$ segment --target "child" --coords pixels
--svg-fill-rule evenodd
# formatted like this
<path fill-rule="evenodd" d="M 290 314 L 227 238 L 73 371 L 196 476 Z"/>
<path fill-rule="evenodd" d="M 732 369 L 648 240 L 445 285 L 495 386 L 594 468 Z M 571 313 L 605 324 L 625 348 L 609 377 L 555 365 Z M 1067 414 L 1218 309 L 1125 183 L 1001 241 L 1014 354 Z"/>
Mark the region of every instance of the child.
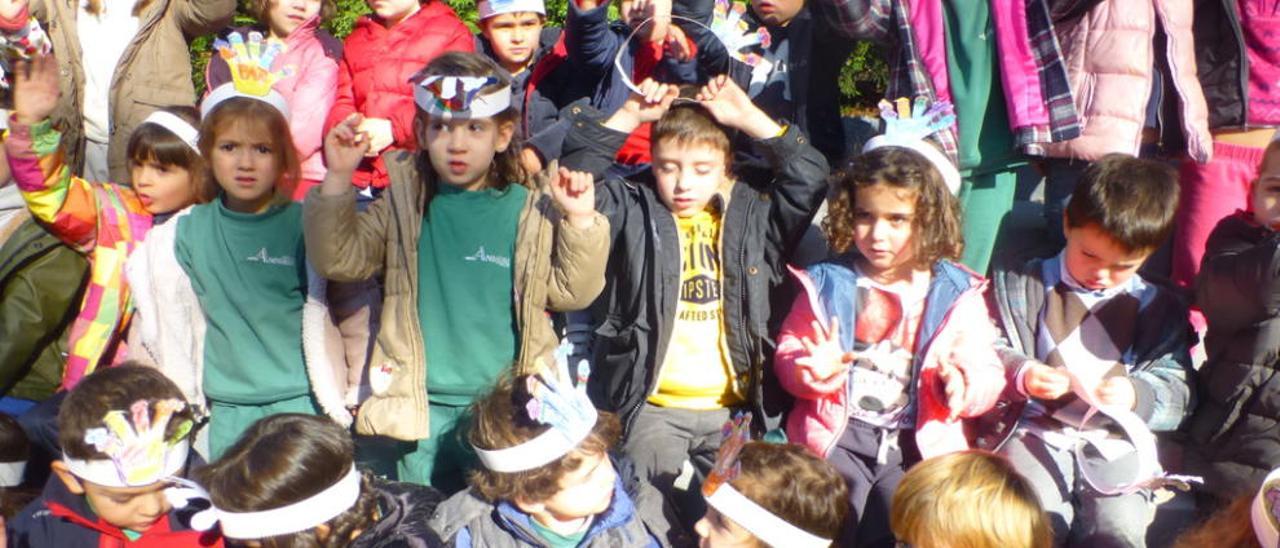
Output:
<path fill-rule="evenodd" d="M 127 363 L 91 375 L 69 393 L 57 417 L 62 457 L 53 463 L 54 474 L 40 497 L 8 524 L 9 546 L 24 547 L 66 546 L 221 546 L 219 536 L 186 529 L 164 494 L 174 478 L 183 474 L 188 462 L 192 416 L 177 387 L 157 370 Z"/>
<path fill-rule="evenodd" d="M 1010 388 L 980 431 L 979 449 L 999 450 L 1032 484 L 1053 525 L 1056 544 L 1142 546 L 1154 512 L 1145 476 L 1122 482 L 1117 478 L 1138 476 L 1138 467 L 1159 470 L 1153 454 L 1146 458 L 1136 443 L 1142 438 L 1155 444 L 1148 431 L 1175 430 L 1191 405 L 1186 310 L 1173 291 L 1146 281 L 1136 271 L 1168 235 L 1178 198 L 1176 173 L 1163 164 L 1116 154 L 1100 158 L 1085 171 L 1063 215 L 1067 246 L 1059 255 L 995 274 L 992 310 L 1009 346 L 1000 350 Z M 1127 416 L 1132 443 L 1107 434 L 1102 416 Z M 1086 424 L 1083 415 L 1091 409 L 1104 413 Z"/>
<path fill-rule="evenodd" d="M 48 30 L 62 65 L 55 82 L 62 95 L 50 113 L 66 144 L 65 162 L 71 173 L 91 181 L 112 181 L 128 185 L 136 174 L 132 164 L 134 159 L 128 144 L 135 130 L 160 106 L 193 106 L 195 97 L 191 75 L 189 38 L 210 34 L 230 23 L 237 3 L 233 0 L 83 0 L 70 3 L 58 0 L 0 0 L 0 29 L 11 31 L 23 28 L 33 16 Z"/>
<path fill-rule="evenodd" d="M 992 348 L 997 335 L 990 321 L 983 296 L 986 280 L 955 262 L 961 252 L 959 205 L 951 191 L 959 185 L 947 159 L 919 136 L 900 135 L 895 119 L 886 115 L 886 134 L 874 141 L 835 178 L 823 228 L 836 258 L 793 273 L 803 289 L 781 327 L 775 369 L 780 384 L 797 399 L 787 422 L 787 435 L 831 463 L 849 483 L 850 501 L 856 518 L 847 521 L 840 540 L 846 546 L 879 546 L 892 542 L 888 513 L 890 500 L 906 470 L 920 459 L 969 448 L 961 418 L 976 417 L 992 406 L 1004 385 L 1000 364 Z M 916 118 L 924 113 L 918 104 Z"/>
<path fill-rule="evenodd" d="M 1222 219 L 1210 235 L 1197 287 L 1197 299 L 1209 322 L 1206 343 L 1208 359 L 1199 371 L 1203 399 L 1189 420 L 1189 471 L 1205 477 L 1204 491 L 1217 501 L 1207 504 L 1212 507 L 1252 492 L 1269 470 L 1280 462 L 1280 441 L 1272 433 L 1279 415 L 1266 403 L 1280 391 L 1280 378 L 1273 374 L 1278 367 L 1272 350 L 1280 341 L 1273 332 L 1280 320 L 1271 304 L 1280 290 L 1280 274 L 1272 266 L 1277 256 L 1277 230 L 1280 226 L 1280 140 L 1268 145 L 1256 179 L 1252 183 L 1248 209 Z"/>
<path fill-rule="evenodd" d="M 50 116 L 58 105 L 59 68 L 52 54 L 17 63 L 14 79 L 15 107 L 5 145 L 13 175 L 33 215 L 64 242 L 89 257 L 91 276 L 71 332 L 62 387 L 69 388 L 100 366 L 117 364 L 125 354 L 124 337 L 133 312 L 132 290 L 123 277 L 124 262 L 155 225 L 163 223 L 175 211 L 210 198 L 202 177 L 204 162 L 195 144 L 194 114 L 179 110 L 159 111 L 137 127 L 126 144 L 134 188 L 114 184 L 91 182 L 74 176 L 65 160 L 62 134 L 53 128 Z"/>
<path fill-rule="evenodd" d="M 663 497 L 648 484 L 617 470 L 609 453 L 621 430 L 615 415 L 597 412 L 585 394 L 584 377 L 575 389 L 564 356 L 558 356 L 559 367 L 534 376 L 504 377 L 491 393 L 476 403 L 469 439 L 484 466 L 471 473 L 471 488 L 444 501 L 430 522 L 450 546 L 547 546 L 630 547 L 671 546 L 678 532 L 671 529 Z"/>
<path fill-rule="evenodd" d="M 911 468 L 903 477 L 892 500 L 891 524 L 896 538 L 901 542 L 923 548 L 962 546 L 973 548 L 1051 548 L 1053 544 L 1052 530 L 1030 483 L 1002 457 L 983 451 L 971 450 L 930 458 Z"/>
<path fill-rule="evenodd" d="M 366 0 L 374 13 L 359 18 L 351 34 L 345 39 L 343 59 L 340 64 L 336 99 L 325 123 L 326 134 L 354 113 L 363 116 L 360 131 L 370 136 L 369 149 L 352 182 L 360 188 L 384 189 L 389 183 L 390 177 L 381 154 L 386 151 L 414 151 L 418 146 L 415 127 L 414 88 L 410 80 L 423 66 L 447 51 L 474 51 L 474 42 L 469 30 L 443 0 Z"/>
<path fill-rule="evenodd" d="M 277 413 L 324 413 L 343 426 L 352 421 L 347 407 L 356 405 L 359 366 L 350 371 L 327 304 L 325 281 L 308 268 L 302 237 L 302 206 L 286 199 L 299 174 L 298 158 L 290 137 L 285 100 L 264 81 L 240 79 L 259 61 L 251 55 L 231 55 L 235 81 L 214 90 L 202 106 L 204 113 L 199 145 L 210 166 L 207 177 L 222 190 L 216 200 L 183 211 L 177 221 L 163 225 L 130 261 L 128 274 L 139 295 L 138 350 L 175 381 L 194 405 L 207 406 L 210 417 L 207 453 L 202 440 L 199 449 L 204 455 L 216 458 L 255 420 Z"/>
<path fill-rule="evenodd" d="M 248 428 L 222 458 L 195 473 L 207 490 L 223 534 L 229 539 L 256 546 L 337 546 L 360 548 L 379 546 L 441 546 L 441 541 L 426 523 L 443 497 L 431 488 L 382 480 L 355 468 L 353 443 L 348 432 L 331 421 L 320 417 L 287 413 L 266 417 Z"/>
<path fill-rule="evenodd" d="M 746 421 L 741 421 L 737 442 L 724 441 L 711 478 L 703 486 L 708 505 L 705 516 L 694 526 L 703 547 L 726 548 L 740 546 L 824 548 L 832 545 L 849 511 L 847 487 L 837 471 L 801 446 L 746 441 Z M 719 471 L 733 470 L 722 476 Z"/>
<path fill-rule="evenodd" d="M 360 407 L 357 433 L 384 436 L 408 442 L 397 463 L 400 480 L 432 485 L 447 492 L 461 488 L 461 476 L 472 458 L 454 431 L 467 406 L 490 388 L 496 376 L 510 367 L 523 372 L 557 346 L 546 312 L 585 308 L 600 291 L 608 245 L 608 222 L 594 211 L 594 192 L 587 176 L 560 170 L 527 181 L 517 162 L 509 78 L 490 60 L 478 54 L 451 52 L 438 57 L 415 79 L 419 152 L 385 155 L 392 178 L 388 194 L 357 214 L 351 178 L 361 157 L 376 138 L 359 130 L 361 117 L 353 113 L 326 138 L 329 172 L 323 185 L 309 196 L 304 219 L 308 257 L 323 275 L 336 281 L 361 280 L 382 272 L 386 295 L 369 373 L 372 397 Z"/>
<path fill-rule="evenodd" d="M 300 202 L 309 189 L 319 183 L 325 172 L 322 150 L 325 120 L 334 103 L 338 79 L 338 63 L 342 56 L 342 43 L 320 27 L 331 16 L 335 8 L 333 0 L 256 0 L 251 3 L 252 12 L 259 23 L 253 30 L 267 33 L 267 37 L 283 41 L 286 49 L 272 61 L 272 69 L 291 68 L 291 73 L 273 84 L 273 88 L 284 96 L 291 112 L 290 123 L 291 135 L 301 163 L 301 179 L 294 189 L 291 198 Z M 210 58 L 206 73 L 206 90 L 212 90 L 232 79 L 228 65 L 223 57 L 215 55 Z M 231 32 L 247 33 L 250 28 L 231 28 Z"/>
<path fill-rule="evenodd" d="M 36 497 L 39 491 L 25 487 L 25 470 L 31 455 L 30 443 L 18 420 L 8 415 L 0 414 L 0 519 L 11 517 Z"/>
<path fill-rule="evenodd" d="M 635 461 L 638 475 L 669 495 L 687 457 L 705 472 L 718 448 L 721 426 L 735 409 L 749 409 L 766 429 L 776 424 L 782 410 L 773 399 L 777 389 L 766 371 L 772 343 L 767 326 L 774 289 L 783 282 L 782 265 L 823 199 L 829 167 L 822 156 L 794 126 L 782 127 L 756 107 L 730 79 L 721 75 L 700 91 L 697 104 L 669 108 L 676 96 L 675 88 L 649 81 L 603 124 L 590 119 L 588 109 L 577 113 L 567 142 L 565 163 L 603 174 L 628 134 L 642 123 L 654 122 L 651 172 L 642 173 L 635 183 L 612 177 L 598 184 L 597 208 L 609 218 L 615 236 L 606 292 L 592 307 L 594 368 L 597 372 L 591 386 L 593 400 L 603 409 L 618 413 L 624 427 L 624 453 Z M 727 127 L 742 132 L 769 152 L 774 172 L 770 181 L 735 181 L 730 174 L 732 151 Z M 701 515 L 696 500 L 689 516 Z"/>

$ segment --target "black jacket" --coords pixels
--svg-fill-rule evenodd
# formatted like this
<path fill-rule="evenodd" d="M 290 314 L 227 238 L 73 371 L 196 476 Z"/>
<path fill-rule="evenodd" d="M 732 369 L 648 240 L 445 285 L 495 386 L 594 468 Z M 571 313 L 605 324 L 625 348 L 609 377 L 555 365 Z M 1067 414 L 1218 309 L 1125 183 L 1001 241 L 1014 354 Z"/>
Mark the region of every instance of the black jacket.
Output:
<path fill-rule="evenodd" d="M 1208 240 L 1198 280 L 1197 299 L 1208 322 L 1206 345 L 1207 360 L 1199 371 L 1200 405 L 1189 422 L 1191 472 L 1205 477 L 1204 487 L 1225 500 L 1241 494 L 1254 493 L 1270 470 L 1280 465 L 1280 252 L 1280 234 L 1253 224 L 1243 212 L 1220 220 Z"/>
<path fill-rule="evenodd" d="M 381 517 L 377 523 L 352 540 L 349 548 L 386 548 L 393 547 L 416 548 L 434 548 L 446 545 L 428 525 L 428 521 L 437 507 L 445 498 L 440 492 L 430 487 L 413 484 L 375 479 L 373 485 L 378 497 L 378 505 Z"/>
<path fill-rule="evenodd" d="M 771 180 L 736 182 L 722 201 L 721 251 L 723 310 L 729 351 L 735 375 L 736 390 L 748 400 L 756 416 L 753 424 L 765 429 L 776 427 L 790 402 L 774 378 L 769 364 L 775 349 L 774 335 L 791 301 L 791 293 L 777 290 L 787 279 L 785 268 L 790 252 L 804 232 L 826 194 L 827 161 L 794 126 L 780 137 L 759 141 L 775 171 Z M 612 248 L 606 273 L 606 287 L 591 308 L 594 328 L 593 369 L 588 392 L 598 407 L 618 413 L 627 430 L 648 395 L 656 385 L 657 371 L 667 350 L 676 311 L 681 279 L 681 252 L 675 219 L 649 182 L 651 175 L 644 171 L 634 182 L 611 177 L 596 184 L 597 209 L 611 220 Z M 573 124 L 566 142 L 562 165 L 602 176 L 627 135 L 602 127 L 594 110 L 576 105 L 568 110 Z"/>
<path fill-rule="evenodd" d="M 1248 57 L 1237 6 L 1237 0 L 1195 0 L 1194 7 L 1193 33 L 1198 74 L 1208 108 L 1209 129 L 1245 127 L 1249 105 L 1248 88 Z"/>

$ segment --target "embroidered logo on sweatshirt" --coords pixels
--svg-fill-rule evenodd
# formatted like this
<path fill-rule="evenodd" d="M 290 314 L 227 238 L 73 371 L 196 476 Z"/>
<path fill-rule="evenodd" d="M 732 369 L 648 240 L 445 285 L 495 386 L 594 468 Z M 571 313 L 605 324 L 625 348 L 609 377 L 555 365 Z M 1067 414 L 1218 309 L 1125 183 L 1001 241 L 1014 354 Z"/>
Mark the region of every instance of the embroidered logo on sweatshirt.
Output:
<path fill-rule="evenodd" d="M 483 245 L 478 248 L 477 252 L 472 255 L 463 258 L 469 262 L 483 262 L 492 264 L 509 269 L 510 267 L 510 258 L 498 255 L 492 255 L 488 253 Z"/>
<path fill-rule="evenodd" d="M 265 247 L 263 247 L 256 253 L 247 257 L 246 260 L 252 262 L 291 267 L 296 266 L 295 258 L 289 255 L 285 255 L 277 257 L 273 257 L 269 255 Z"/>

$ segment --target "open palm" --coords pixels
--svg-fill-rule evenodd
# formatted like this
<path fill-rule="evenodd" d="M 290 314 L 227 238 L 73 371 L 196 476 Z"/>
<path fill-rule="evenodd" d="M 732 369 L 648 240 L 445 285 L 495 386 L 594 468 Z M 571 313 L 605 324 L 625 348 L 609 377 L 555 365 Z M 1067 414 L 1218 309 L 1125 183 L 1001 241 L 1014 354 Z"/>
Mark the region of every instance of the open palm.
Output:
<path fill-rule="evenodd" d="M 59 99 L 59 76 L 57 60 L 53 53 L 45 55 L 37 55 L 28 60 L 19 60 L 14 63 L 13 85 L 14 95 L 14 112 L 20 123 L 31 124 L 44 120 L 52 113 Z"/>

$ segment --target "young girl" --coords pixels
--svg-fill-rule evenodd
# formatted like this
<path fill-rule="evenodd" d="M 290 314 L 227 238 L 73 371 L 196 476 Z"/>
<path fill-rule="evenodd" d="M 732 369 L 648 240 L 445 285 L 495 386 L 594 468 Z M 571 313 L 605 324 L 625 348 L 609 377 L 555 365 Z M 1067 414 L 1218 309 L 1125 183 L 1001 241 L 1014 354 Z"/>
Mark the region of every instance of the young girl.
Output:
<path fill-rule="evenodd" d="M 1050 548 L 1053 544 L 1053 529 L 1029 481 L 1017 472 L 1007 460 L 993 453 L 970 450 L 927 459 L 911 468 L 902 479 L 892 499 L 891 525 L 897 539 L 912 546 L 927 548 L 962 546 L 974 548 Z"/>
<path fill-rule="evenodd" d="M 325 124 L 327 132 L 356 112 L 363 116 L 359 130 L 369 136 L 370 144 L 364 161 L 356 171 L 352 182 L 361 188 L 383 189 L 390 180 L 387 166 L 380 156 L 386 150 L 415 150 L 418 146 L 415 127 L 414 89 L 409 81 L 421 68 L 441 54 L 450 51 L 474 51 L 474 40 L 468 29 L 444 0 L 366 0 L 374 13 L 360 18 L 344 43 L 344 54 L 340 67 L 336 100 Z"/>
<path fill-rule="evenodd" d="M 325 172 L 322 150 L 325 119 L 335 99 L 338 76 L 338 62 L 342 54 L 342 43 L 319 26 L 334 12 L 333 0 L 255 0 L 251 5 L 254 16 L 261 23 L 255 28 L 233 28 L 230 32 L 246 33 L 252 30 L 266 33 L 268 37 L 283 41 L 286 49 L 272 61 L 272 68 L 277 70 L 289 67 L 292 73 L 273 84 L 273 88 L 283 96 L 289 106 L 291 135 L 301 163 L 301 179 L 290 197 L 300 202 L 308 190 L 319 183 Z M 206 74 L 206 89 L 211 90 L 231 80 L 229 66 L 221 56 L 215 55 L 210 60 Z"/>
<path fill-rule="evenodd" d="M 325 138 L 329 171 L 319 191 L 309 195 L 304 219 L 308 257 L 323 275 L 336 281 L 360 280 L 381 273 L 385 276 L 382 320 L 368 374 L 374 395 L 360 407 L 357 433 L 382 435 L 408 442 L 397 464 L 401 480 L 428 483 L 448 492 L 462 489 L 462 472 L 472 458 L 454 430 L 467 406 L 491 387 L 498 374 L 515 363 L 516 370 L 527 371 L 540 359 L 549 357 L 558 344 L 545 310 L 578 310 L 586 307 L 601 291 L 608 247 L 608 222 L 594 210 L 594 188 L 589 174 L 549 171 L 529 180 L 518 166 L 508 76 L 490 60 L 478 54 L 451 52 L 438 57 L 415 79 L 419 152 L 386 155 L 391 181 L 388 194 L 357 214 L 351 178 L 374 137 L 360 131 L 361 115 L 351 114 Z"/>
<path fill-rule="evenodd" d="M 59 102 L 59 67 L 52 54 L 17 63 L 14 79 L 14 111 L 5 145 L 13 175 L 34 217 L 43 223 L 64 242 L 89 257 L 92 274 L 68 342 L 70 349 L 62 385 L 69 388 L 100 365 L 112 365 L 122 360 L 125 348 L 122 342 L 133 312 L 132 291 L 123 277 L 124 262 L 155 225 L 163 222 L 175 211 L 211 197 L 200 175 L 205 165 L 195 145 L 196 131 L 188 122 L 195 119 L 191 109 L 164 111 L 149 118 L 130 137 L 126 144 L 134 188 L 114 184 L 90 182 L 72 175 L 72 170 L 65 160 L 61 133 L 54 129 L 50 117 Z"/>
<path fill-rule="evenodd" d="M 787 436 L 831 462 L 845 477 L 858 524 L 847 523 L 842 536 L 849 543 L 855 530 L 859 545 L 879 545 L 889 539 L 888 502 L 905 470 L 921 458 L 969 447 L 959 418 L 977 416 L 993 405 L 1004 384 L 1004 373 L 992 348 L 996 335 L 983 299 L 985 280 L 954 262 L 961 250 L 959 208 L 940 172 L 925 155 L 905 146 L 884 146 L 855 157 L 845 172 L 835 177 L 824 230 L 837 258 L 794 273 L 805 291 L 797 299 L 781 330 L 775 365 L 780 384 L 797 399 L 787 422 Z"/>
<path fill-rule="evenodd" d="M 727 441 L 722 447 L 722 459 L 736 458 L 739 467 L 736 477 L 717 486 L 714 478 L 704 485 L 708 505 L 705 516 L 694 526 L 702 547 L 727 548 L 748 546 L 817 548 L 832 545 L 849 513 L 847 486 L 837 471 L 801 446 L 754 442 L 744 443 L 735 458 L 729 455 L 736 445 Z"/>
<path fill-rule="evenodd" d="M 57 80 L 62 96 L 51 113 L 54 125 L 64 132 L 66 163 L 73 173 L 93 181 L 115 181 L 127 184 L 135 173 L 127 147 L 130 136 L 152 112 L 164 105 L 194 106 L 188 38 L 212 33 L 230 22 L 237 2 L 231 0 L 0 0 L 0 30 L 22 29 L 33 16 L 48 30 L 62 64 Z"/>
<path fill-rule="evenodd" d="M 190 403 L 209 407 L 208 451 L 198 439 L 196 449 L 213 458 L 221 454 L 250 424 L 265 416 L 283 412 L 314 413 L 321 411 L 344 426 L 351 423 L 347 405 L 354 405 L 359 371 L 350 371 L 325 298 L 327 283 L 308 269 L 302 241 L 301 205 L 287 200 L 300 169 L 279 93 L 257 96 L 239 89 L 252 89 L 239 80 L 213 92 L 203 108 L 207 112 L 200 131 L 200 149 L 209 161 L 208 177 L 221 189 L 217 200 L 188 209 L 157 233 L 129 262 L 129 278 L 139 289 L 140 320 L 137 327 L 142 350 L 181 388 Z"/>
<path fill-rule="evenodd" d="M 426 524 L 443 495 L 431 488 L 382 480 L 355 468 L 353 443 L 348 432 L 331 421 L 310 415 L 280 414 L 261 419 L 246 430 L 224 456 L 195 474 L 207 490 L 224 534 L 230 540 L 265 547 L 302 546 L 345 547 L 356 548 L 393 545 L 416 546 L 443 546 L 439 538 Z M 270 517 L 251 514 L 271 511 Z"/>

